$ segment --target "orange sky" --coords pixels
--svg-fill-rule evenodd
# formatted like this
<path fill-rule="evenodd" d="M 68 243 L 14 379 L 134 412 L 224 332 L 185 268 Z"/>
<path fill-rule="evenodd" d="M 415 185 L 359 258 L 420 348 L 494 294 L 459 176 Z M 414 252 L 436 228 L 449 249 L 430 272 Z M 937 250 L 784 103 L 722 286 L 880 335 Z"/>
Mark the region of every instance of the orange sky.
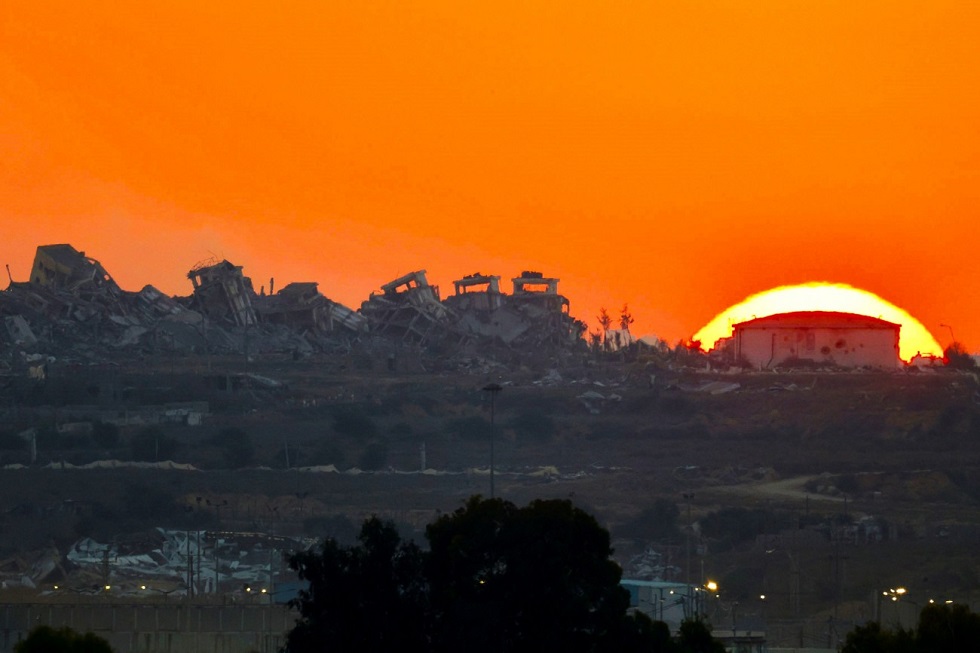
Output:
<path fill-rule="evenodd" d="M 453 279 L 477 271 L 511 277 L 528 268 L 559 277 L 574 314 L 595 328 L 598 309 L 630 303 L 637 333 L 656 333 L 672 341 L 690 336 L 719 312 L 756 291 L 813 280 L 843 282 L 872 292 L 910 312 L 947 345 L 947 323 L 971 350 L 980 348 L 980 221 L 980 3 L 870 1 L 552 2 L 359 2 L 6 2 L 0 3 L 0 253 L 16 279 L 26 279 L 36 244 L 69 242 L 100 260 L 127 290 L 151 283 L 170 293 L 190 294 L 186 270 L 213 254 L 242 265 L 256 283 L 318 280 L 325 295 L 356 308 L 374 288 L 410 270 L 424 268 L 447 295 Z"/>

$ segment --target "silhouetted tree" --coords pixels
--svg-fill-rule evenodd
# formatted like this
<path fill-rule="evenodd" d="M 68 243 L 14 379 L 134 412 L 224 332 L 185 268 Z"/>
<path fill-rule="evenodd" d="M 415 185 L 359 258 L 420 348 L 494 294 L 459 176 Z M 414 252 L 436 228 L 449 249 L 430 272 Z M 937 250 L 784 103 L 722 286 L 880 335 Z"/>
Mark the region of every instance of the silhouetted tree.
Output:
<path fill-rule="evenodd" d="M 386 465 L 388 457 L 388 447 L 386 443 L 379 441 L 373 441 L 367 445 L 358 460 L 358 467 L 365 471 L 376 471 L 382 469 Z"/>
<path fill-rule="evenodd" d="M 619 585 L 621 570 L 611 559 L 610 535 L 587 513 L 562 500 L 538 500 L 523 508 L 503 500 L 477 497 L 470 498 L 462 508 L 431 523 L 426 530 L 430 551 L 403 542 L 392 525 L 371 517 L 362 527 L 358 545 L 345 547 L 330 539 L 317 549 L 291 555 L 290 565 L 309 586 L 291 604 L 301 612 L 284 650 L 293 653 L 322 650 L 325 645 L 336 651 L 411 651 L 497 653 L 556 650 L 570 653 L 604 651 L 676 652 L 667 627 L 642 615 L 626 615 L 630 595 Z M 691 651 L 714 649 L 686 648 Z"/>
<path fill-rule="evenodd" d="M 916 644 L 919 651 L 927 652 L 954 651 L 980 651 L 980 614 L 973 613 L 968 606 L 959 604 L 945 605 L 929 604 L 921 610 L 916 636 Z"/>
<path fill-rule="evenodd" d="M 67 626 L 56 630 L 48 626 L 38 626 L 31 630 L 27 637 L 14 646 L 15 653 L 112 653 L 112 649 L 106 640 L 90 632 L 81 635 Z"/>
<path fill-rule="evenodd" d="M 373 419 L 358 409 L 353 407 L 345 407 L 334 415 L 334 429 L 339 433 L 346 435 L 368 438 L 376 436 L 378 431 L 377 426 Z"/>
<path fill-rule="evenodd" d="M 929 604 L 921 610 L 917 627 L 914 631 L 900 628 L 894 630 L 882 628 L 879 622 L 869 622 L 848 632 L 841 653 L 944 653 L 948 651 L 980 651 L 980 615 L 972 612 L 968 606 L 959 604 L 945 605 Z"/>
<path fill-rule="evenodd" d="M 612 325 L 613 321 L 606 308 L 602 307 L 600 310 L 599 316 L 596 317 L 602 330 L 603 338 L 604 348 L 608 350 L 608 343 L 606 343 L 606 337 Z"/>
<path fill-rule="evenodd" d="M 971 371 L 976 370 L 977 366 L 975 361 L 962 344 L 958 342 L 954 342 L 944 350 L 943 357 L 946 365 L 952 369 L 969 370 Z"/>
<path fill-rule="evenodd" d="M 509 426 L 514 430 L 519 442 L 530 441 L 544 442 L 552 439 L 557 428 L 554 419 L 549 415 L 538 410 L 525 410 L 511 420 Z"/>
<path fill-rule="evenodd" d="M 119 429 L 116 424 L 99 421 L 93 422 L 93 429 L 91 435 L 93 442 L 99 447 L 103 449 L 110 449 L 118 446 L 120 437 L 119 434 Z"/>
<path fill-rule="evenodd" d="M 634 321 L 634 318 L 629 311 L 628 304 L 623 304 L 620 315 L 620 328 L 624 331 L 629 332 L 630 326 Z"/>
<path fill-rule="evenodd" d="M 599 352 L 602 348 L 603 336 L 603 332 L 599 330 L 589 331 L 589 346 L 591 350 L 595 353 Z"/>
<path fill-rule="evenodd" d="M 899 628 L 895 631 L 882 629 L 880 624 L 876 622 L 869 622 L 864 626 L 859 626 L 846 635 L 845 643 L 841 649 L 841 653 L 915 653 L 916 649 L 914 635 L 912 631 Z"/>
<path fill-rule="evenodd" d="M 246 432 L 239 428 L 229 427 L 222 429 L 210 438 L 210 443 L 221 450 L 227 462 L 231 468 L 238 468 L 243 467 L 251 463 L 254 457 L 255 449 L 252 439 Z"/>
<path fill-rule="evenodd" d="M 363 523 L 357 545 L 348 548 L 329 538 L 318 549 L 291 555 L 288 565 L 310 584 L 290 605 L 300 610 L 300 617 L 288 635 L 284 650 L 290 653 L 321 652 L 328 646 L 330 650 L 345 652 L 376 651 L 421 651 L 427 648 L 425 597 L 425 582 L 422 553 L 415 544 L 403 542 L 393 524 L 372 517 Z"/>
<path fill-rule="evenodd" d="M 551 650 L 568 652 L 606 650 L 626 631 L 625 613 L 629 603 L 628 593 L 619 584 L 621 569 L 612 561 L 609 534 L 590 515 L 563 500 L 538 500 L 521 509 L 504 500 L 473 497 L 461 509 L 430 524 L 426 531 L 431 547 L 428 568 L 434 624 L 434 650 L 492 652 Z"/>
<path fill-rule="evenodd" d="M 712 637 L 710 630 L 704 621 L 697 619 L 689 619 L 682 622 L 679 632 L 677 649 L 678 653 L 724 653 L 725 649 L 723 645 Z"/>
<path fill-rule="evenodd" d="M 480 441 L 488 437 L 490 425 L 488 420 L 481 416 L 477 415 L 459 417 L 450 419 L 446 422 L 445 429 L 447 433 L 454 435 L 462 439 Z"/>

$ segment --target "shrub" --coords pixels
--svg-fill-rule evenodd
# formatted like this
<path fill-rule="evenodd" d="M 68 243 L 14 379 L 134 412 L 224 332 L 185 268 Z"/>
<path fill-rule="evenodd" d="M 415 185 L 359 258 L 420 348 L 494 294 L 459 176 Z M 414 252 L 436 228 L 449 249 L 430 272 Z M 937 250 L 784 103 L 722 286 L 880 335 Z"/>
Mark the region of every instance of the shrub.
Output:
<path fill-rule="evenodd" d="M 334 430 L 345 435 L 369 438 L 377 435 L 377 427 L 373 419 L 358 409 L 354 408 L 346 408 L 334 414 Z"/>
<path fill-rule="evenodd" d="M 464 440 L 478 440 L 489 439 L 490 431 L 490 421 L 480 416 L 475 415 L 473 416 L 454 418 L 447 421 L 446 426 L 446 430 L 449 434 L 454 435 Z"/>
<path fill-rule="evenodd" d="M 112 423 L 98 421 L 94 422 L 91 437 L 96 446 L 103 449 L 111 449 L 119 446 L 120 434 L 118 426 Z"/>
<path fill-rule="evenodd" d="M 178 442 L 173 438 L 165 434 L 159 427 L 149 426 L 143 428 L 132 437 L 131 444 L 132 456 L 134 460 L 151 462 L 172 459 L 179 446 Z"/>
<path fill-rule="evenodd" d="M 556 426 L 554 420 L 549 416 L 537 411 L 527 411 L 521 413 L 511 421 L 509 425 L 515 432 L 519 441 L 526 440 L 543 442 L 550 441 L 553 437 L 556 430 Z"/>
<path fill-rule="evenodd" d="M 382 469 L 387 462 L 388 454 L 388 446 L 381 442 L 371 442 L 366 448 L 359 458 L 358 463 L 359 468 L 366 471 L 374 471 Z"/>
<path fill-rule="evenodd" d="M 210 438 L 209 442 L 221 450 L 230 467 L 235 468 L 243 467 L 251 463 L 254 457 L 255 449 L 252 439 L 246 432 L 239 428 L 229 427 L 220 430 Z"/>

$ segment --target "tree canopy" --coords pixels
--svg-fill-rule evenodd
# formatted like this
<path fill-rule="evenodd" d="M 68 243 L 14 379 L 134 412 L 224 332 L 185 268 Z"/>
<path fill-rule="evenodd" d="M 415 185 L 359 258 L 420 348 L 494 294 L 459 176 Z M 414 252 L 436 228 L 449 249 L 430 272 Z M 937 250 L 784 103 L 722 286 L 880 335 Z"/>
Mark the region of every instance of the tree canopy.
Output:
<path fill-rule="evenodd" d="M 929 604 L 922 609 L 916 630 L 899 628 L 894 630 L 883 628 L 879 622 L 870 622 L 853 630 L 847 634 L 842 653 L 942 653 L 950 651 L 961 651 L 980 650 L 980 614 L 973 613 L 966 605 Z"/>
<path fill-rule="evenodd" d="M 106 640 L 92 633 L 80 634 L 67 627 L 57 629 L 41 625 L 31 630 L 27 637 L 14 646 L 15 653 L 112 653 L 112 649 Z"/>
<path fill-rule="evenodd" d="M 286 652 L 321 651 L 326 642 L 336 651 L 383 651 L 394 650 L 495 652 L 561 650 L 570 653 L 600 651 L 690 651 L 702 649 L 677 647 L 665 625 L 640 614 L 628 615 L 629 596 L 620 583 L 621 570 L 611 558 L 610 534 L 590 515 L 566 500 L 538 500 L 522 508 L 504 500 L 473 497 L 462 507 L 427 526 L 428 552 L 402 540 L 393 525 L 371 517 L 363 525 L 357 546 L 344 547 L 329 539 L 316 549 L 291 555 L 290 564 L 310 586 L 293 603 L 301 615 L 288 637 Z M 694 634 L 710 639 L 710 633 L 703 629 Z"/>

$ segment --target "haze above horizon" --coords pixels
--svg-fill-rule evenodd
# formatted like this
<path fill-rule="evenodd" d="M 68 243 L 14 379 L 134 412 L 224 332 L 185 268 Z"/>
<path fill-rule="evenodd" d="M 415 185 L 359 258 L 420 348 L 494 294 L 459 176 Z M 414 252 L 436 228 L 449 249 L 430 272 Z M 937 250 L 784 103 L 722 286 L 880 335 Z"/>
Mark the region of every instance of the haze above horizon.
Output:
<path fill-rule="evenodd" d="M 477 271 L 509 278 L 531 268 L 562 279 L 560 290 L 594 330 L 600 306 L 614 313 L 628 302 L 637 334 L 654 333 L 672 342 L 688 338 L 720 311 L 759 291 L 813 281 L 842 282 L 871 292 L 909 312 L 947 344 L 941 322 L 972 350 L 980 343 L 980 307 L 964 300 L 980 282 L 974 212 L 980 198 L 980 68 L 980 4 L 875 2 L 685 4 L 675 5 L 567 3 L 554 7 L 504 2 L 481 8 L 442 2 L 377 6 L 300 3 L 286 8 L 236 3 L 203 7 L 189 1 L 119 9 L 117 3 L 7 3 L 0 12 L 0 211 L 5 236 L 2 251 L 15 279 L 26 279 L 36 245 L 67 242 L 99 259 L 126 289 L 152 283 L 170 294 L 190 294 L 187 269 L 213 254 L 241 265 L 255 280 L 318 281 L 324 294 L 353 307 L 384 282 L 421 268 L 437 286 Z"/>

